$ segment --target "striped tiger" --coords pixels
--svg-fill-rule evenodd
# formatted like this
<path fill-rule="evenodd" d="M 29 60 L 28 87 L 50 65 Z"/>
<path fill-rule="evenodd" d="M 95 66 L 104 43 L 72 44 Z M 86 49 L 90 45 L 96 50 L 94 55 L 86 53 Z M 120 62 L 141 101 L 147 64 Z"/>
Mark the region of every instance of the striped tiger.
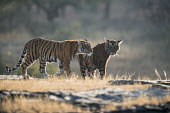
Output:
<path fill-rule="evenodd" d="M 59 70 L 56 74 L 55 72 L 55 76 L 58 76 L 64 73 L 65 70 L 68 77 L 71 72 L 70 67 L 70 63 L 72 59 L 77 55 L 75 54 L 81 54 L 85 53 L 90 54 L 92 53 L 91 45 L 88 41 L 82 40 L 70 40 L 60 41 L 48 40 L 41 38 L 36 38 L 31 40 L 26 43 L 22 54 L 20 59 L 18 63 L 14 68 L 10 69 L 6 65 L 6 69 L 8 72 L 13 71 L 20 67 L 21 65 L 22 70 L 22 74 L 24 79 L 29 79 L 29 75 L 27 75 L 27 68 L 33 63 L 37 60 L 39 59 L 40 65 L 39 71 L 44 77 L 48 76 L 46 69 L 47 62 L 58 62 L 59 64 Z"/>
<path fill-rule="evenodd" d="M 109 40 L 106 38 L 105 37 L 105 42 L 100 44 L 98 44 L 93 48 L 93 52 L 90 56 L 85 54 L 81 54 L 77 55 L 78 60 L 80 68 L 80 72 L 81 72 L 83 78 L 85 79 L 87 73 L 90 78 L 93 78 L 94 72 L 97 68 L 98 69 L 100 74 L 100 78 L 103 79 L 103 77 L 104 77 L 106 73 L 106 69 L 107 63 L 109 59 L 110 56 L 112 55 L 116 55 L 116 54 L 119 50 L 120 49 L 120 45 L 122 42 L 122 40 L 114 41 L 116 40 Z"/>

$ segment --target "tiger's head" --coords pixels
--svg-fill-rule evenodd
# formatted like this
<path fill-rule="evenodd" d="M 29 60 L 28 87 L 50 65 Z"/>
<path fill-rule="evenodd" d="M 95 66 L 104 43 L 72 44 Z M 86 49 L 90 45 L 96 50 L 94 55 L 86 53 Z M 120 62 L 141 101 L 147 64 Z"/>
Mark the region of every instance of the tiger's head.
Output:
<path fill-rule="evenodd" d="M 117 40 L 108 40 L 107 38 L 103 38 L 105 39 L 105 49 L 106 53 L 108 53 L 110 55 L 117 55 L 115 54 L 119 51 L 120 47 L 120 46 L 123 41 L 121 40 L 115 41 Z"/>
<path fill-rule="evenodd" d="M 84 40 L 78 40 L 78 52 L 76 53 L 81 54 L 92 54 L 92 50 L 91 45 L 86 39 Z"/>

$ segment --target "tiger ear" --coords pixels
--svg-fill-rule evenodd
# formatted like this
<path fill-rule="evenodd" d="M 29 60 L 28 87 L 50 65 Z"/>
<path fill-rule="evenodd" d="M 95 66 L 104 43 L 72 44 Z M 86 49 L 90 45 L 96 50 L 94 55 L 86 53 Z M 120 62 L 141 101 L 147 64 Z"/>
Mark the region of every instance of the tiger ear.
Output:
<path fill-rule="evenodd" d="M 120 45 L 123 41 L 124 40 L 118 40 L 118 45 Z"/>
<path fill-rule="evenodd" d="M 87 41 L 89 40 L 85 39 L 83 40 Z"/>
<path fill-rule="evenodd" d="M 105 37 L 104 36 L 104 41 L 106 42 L 110 41 Z"/>

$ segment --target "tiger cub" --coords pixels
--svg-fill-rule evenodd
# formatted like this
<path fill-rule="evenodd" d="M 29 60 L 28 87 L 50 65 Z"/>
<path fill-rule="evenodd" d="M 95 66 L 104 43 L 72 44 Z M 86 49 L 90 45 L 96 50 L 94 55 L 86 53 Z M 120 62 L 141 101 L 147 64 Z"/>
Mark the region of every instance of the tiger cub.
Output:
<path fill-rule="evenodd" d="M 26 43 L 22 54 L 20 59 L 18 63 L 14 68 L 10 69 L 6 65 L 6 69 L 8 72 L 13 71 L 20 67 L 21 65 L 22 70 L 22 74 L 24 79 L 28 79 L 29 77 L 27 74 L 27 68 L 33 63 L 37 60 L 39 59 L 40 65 L 39 71 L 44 77 L 48 75 L 46 71 L 46 68 L 47 62 L 58 62 L 59 64 L 59 70 L 55 75 L 57 76 L 63 74 L 65 70 L 68 77 L 71 72 L 70 67 L 70 63 L 73 57 L 75 57 L 76 54 L 80 54 L 84 53 L 91 54 L 92 52 L 91 45 L 88 41 L 82 40 L 72 40 L 58 41 L 48 40 L 41 38 L 36 38 L 31 40 Z"/>
<path fill-rule="evenodd" d="M 105 42 L 100 44 L 98 44 L 93 48 L 93 52 L 90 56 L 85 54 L 81 54 L 77 55 L 78 60 L 80 68 L 81 73 L 83 78 L 87 77 L 86 76 L 86 72 L 87 72 L 89 77 L 93 78 L 94 72 L 97 68 L 98 69 L 100 74 L 100 77 L 102 80 L 106 73 L 107 60 L 108 61 L 110 56 L 113 55 L 117 55 L 115 54 L 119 51 L 121 43 L 122 43 L 122 40 L 114 41 L 116 40 L 109 40 L 106 38 L 105 37 Z"/>

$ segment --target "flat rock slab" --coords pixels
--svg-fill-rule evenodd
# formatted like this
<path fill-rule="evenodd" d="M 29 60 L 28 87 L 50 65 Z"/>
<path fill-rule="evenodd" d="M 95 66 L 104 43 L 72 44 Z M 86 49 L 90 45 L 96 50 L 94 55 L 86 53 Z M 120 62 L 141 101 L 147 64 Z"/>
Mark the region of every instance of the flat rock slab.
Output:
<path fill-rule="evenodd" d="M 23 80 L 23 76 L 21 74 L 20 76 L 16 75 L 0 75 L 0 80 Z M 36 78 L 30 77 L 29 79 L 38 79 Z"/>
<path fill-rule="evenodd" d="M 35 99 L 39 98 L 46 99 L 44 98 L 51 100 L 61 102 L 65 102 L 70 103 L 74 105 L 77 105 L 81 107 L 90 109 L 94 111 L 99 111 L 102 106 L 110 104 L 114 104 L 119 103 L 125 101 L 130 101 L 131 99 L 135 99 L 142 95 L 145 95 L 149 97 L 157 97 L 161 98 L 165 96 L 166 95 L 170 95 L 170 91 L 166 90 L 158 89 L 137 90 L 133 91 L 127 91 L 120 89 L 106 88 L 102 88 L 100 89 L 96 89 L 87 91 L 79 92 L 75 92 L 71 93 L 64 91 L 56 91 L 40 92 L 36 92 L 18 91 L 8 91 L 4 90 L 0 91 L 0 101 L 3 101 L 8 98 L 14 99 L 16 97 L 20 96 L 24 97 L 28 99 Z M 161 110 L 169 109 L 166 107 L 164 107 L 168 105 L 147 105 L 150 106 L 155 106 L 155 108 L 152 107 L 152 109 L 162 108 Z M 143 106 L 133 106 L 133 109 L 146 108 Z M 125 110 L 121 108 L 120 106 L 120 110 Z"/>
<path fill-rule="evenodd" d="M 168 80 L 110 80 L 108 83 L 111 85 L 128 85 L 141 84 L 145 85 L 146 84 L 151 84 L 153 88 L 158 88 L 163 89 L 170 90 L 170 81 Z"/>
<path fill-rule="evenodd" d="M 16 80 L 23 79 L 23 77 L 22 76 L 14 75 L 0 75 L 0 80 L 7 80 L 5 79 L 10 80 Z"/>

